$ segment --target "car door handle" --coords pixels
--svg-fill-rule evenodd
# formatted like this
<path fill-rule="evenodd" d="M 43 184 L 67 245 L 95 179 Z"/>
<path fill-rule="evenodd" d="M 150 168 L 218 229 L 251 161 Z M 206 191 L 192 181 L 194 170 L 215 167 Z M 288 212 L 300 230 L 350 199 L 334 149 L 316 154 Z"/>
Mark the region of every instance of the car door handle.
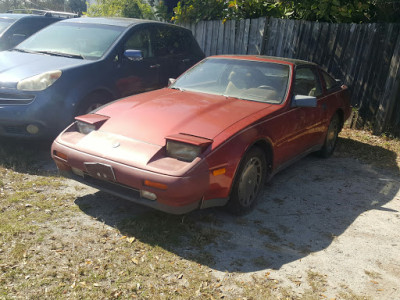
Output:
<path fill-rule="evenodd" d="M 183 63 L 187 63 L 191 61 L 191 59 L 187 58 L 182 60 Z"/>
<path fill-rule="evenodd" d="M 154 64 L 156 65 L 151 65 L 150 68 L 154 69 L 155 68 L 159 68 L 160 66 L 160 64 Z"/>

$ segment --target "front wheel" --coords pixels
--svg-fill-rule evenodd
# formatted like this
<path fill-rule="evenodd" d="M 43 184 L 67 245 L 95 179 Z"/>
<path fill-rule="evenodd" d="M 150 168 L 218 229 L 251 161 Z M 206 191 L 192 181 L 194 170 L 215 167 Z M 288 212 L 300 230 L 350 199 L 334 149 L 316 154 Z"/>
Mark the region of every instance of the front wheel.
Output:
<path fill-rule="evenodd" d="M 340 130 L 340 120 L 338 114 L 335 114 L 332 118 L 328 128 L 324 144 L 320 151 L 318 153 L 320 156 L 326 158 L 332 155 L 335 149 L 337 142 L 338 135 Z"/>
<path fill-rule="evenodd" d="M 85 98 L 79 106 L 77 110 L 76 115 L 82 115 L 87 114 L 101 106 L 112 100 L 111 97 L 106 94 L 97 92 L 98 93 L 94 92 L 96 93 L 91 94 Z"/>
<path fill-rule="evenodd" d="M 245 154 L 241 162 L 234 182 L 229 201 L 227 205 L 227 210 L 236 215 L 243 215 L 251 211 L 257 203 L 257 198 L 266 179 L 266 160 L 265 155 L 260 148 L 255 147 Z"/>

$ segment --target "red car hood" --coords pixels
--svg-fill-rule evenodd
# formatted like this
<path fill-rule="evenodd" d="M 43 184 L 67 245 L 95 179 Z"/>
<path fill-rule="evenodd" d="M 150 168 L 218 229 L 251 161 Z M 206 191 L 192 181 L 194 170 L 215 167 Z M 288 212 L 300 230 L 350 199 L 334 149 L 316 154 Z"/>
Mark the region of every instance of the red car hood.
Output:
<path fill-rule="evenodd" d="M 268 109 L 274 112 L 276 106 L 269 104 L 201 93 L 164 89 L 129 97 L 111 104 L 100 109 L 95 113 L 110 117 L 99 130 L 124 136 L 149 143 L 163 146 L 165 142 L 165 137 L 173 134 L 182 133 L 212 139 L 229 127 L 241 120 L 261 110 Z"/>

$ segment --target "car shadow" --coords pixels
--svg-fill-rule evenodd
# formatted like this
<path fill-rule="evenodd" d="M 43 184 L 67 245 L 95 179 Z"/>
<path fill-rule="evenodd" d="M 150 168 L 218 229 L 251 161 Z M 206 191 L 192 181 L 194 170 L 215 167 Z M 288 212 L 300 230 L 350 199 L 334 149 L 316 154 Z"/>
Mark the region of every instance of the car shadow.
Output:
<path fill-rule="evenodd" d="M 278 269 L 283 265 L 303 258 L 313 253 L 326 249 L 336 237 L 340 236 L 360 215 L 370 210 L 381 210 L 390 214 L 395 212 L 384 205 L 393 200 L 400 189 L 399 173 L 386 169 L 379 169 L 353 158 L 342 157 L 340 152 L 330 159 L 321 159 L 311 155 L 293 165 L 275 176 L 262 191 L 259 202 L 255 210 L 249 214 L 241 217 L 232 216 L 219 209 L 212 209 L 197 211 L 181 216 L 170 215 L 152 210 L 114 197 L 101 192 L 77 198 L 75 202 L 83 212 L 106 224 L 117 228 L 123 235 L 132 236 L 147 244 L 161 247 L 183 258 L 188 259 L 220 271 L 239 272 L 251 272 L 266 269 Z M 356 141 L 355 147 L 371 147 Z M 396 154 L 386 153 L 390 157 L 396 158 Z M 397 166 L 395 160 L 392 166 Z"/>
<path fill-rule="evenodd" d="M 55 164 L 51 158 L 50 151 L 52 141 L 39 141 L 21 140 L 4 138 L 0 138 L 0 166 L 11 169 L 18 172 L 36 175 L 57 175 L 57 169 Z"/>

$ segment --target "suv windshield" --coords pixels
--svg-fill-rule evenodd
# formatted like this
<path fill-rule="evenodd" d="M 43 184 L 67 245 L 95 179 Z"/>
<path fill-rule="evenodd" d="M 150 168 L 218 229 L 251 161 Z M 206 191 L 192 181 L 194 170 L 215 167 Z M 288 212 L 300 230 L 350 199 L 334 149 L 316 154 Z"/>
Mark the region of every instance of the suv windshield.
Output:
<path fill-rule="evenodd" d="M 56 23 L 44 29 L 23 42 L 14 49 L 22 51 L 42 53 L 44 54 L 71 57 L 93 60 L 100 59 L 110 47 L 125 28 L 122 27 L 96 24 L 66 23 Z"/>
<path fill-rule="evenodd" d="M 218 58 L 211 58 L 205 60 L 187 72 L 182 76 L 170 87 L 175 89 L 193 91 L 238 98 L 248 100 L 270 103 L 282 103 L 287 92 L 290 70 L 288 65 L 266 62 L 234 59 Z"/>
<path fill-rule="evenodd" d="M 16 21 L 12 19 L 0 19 L 0 34 L 13 23 Z"/>

